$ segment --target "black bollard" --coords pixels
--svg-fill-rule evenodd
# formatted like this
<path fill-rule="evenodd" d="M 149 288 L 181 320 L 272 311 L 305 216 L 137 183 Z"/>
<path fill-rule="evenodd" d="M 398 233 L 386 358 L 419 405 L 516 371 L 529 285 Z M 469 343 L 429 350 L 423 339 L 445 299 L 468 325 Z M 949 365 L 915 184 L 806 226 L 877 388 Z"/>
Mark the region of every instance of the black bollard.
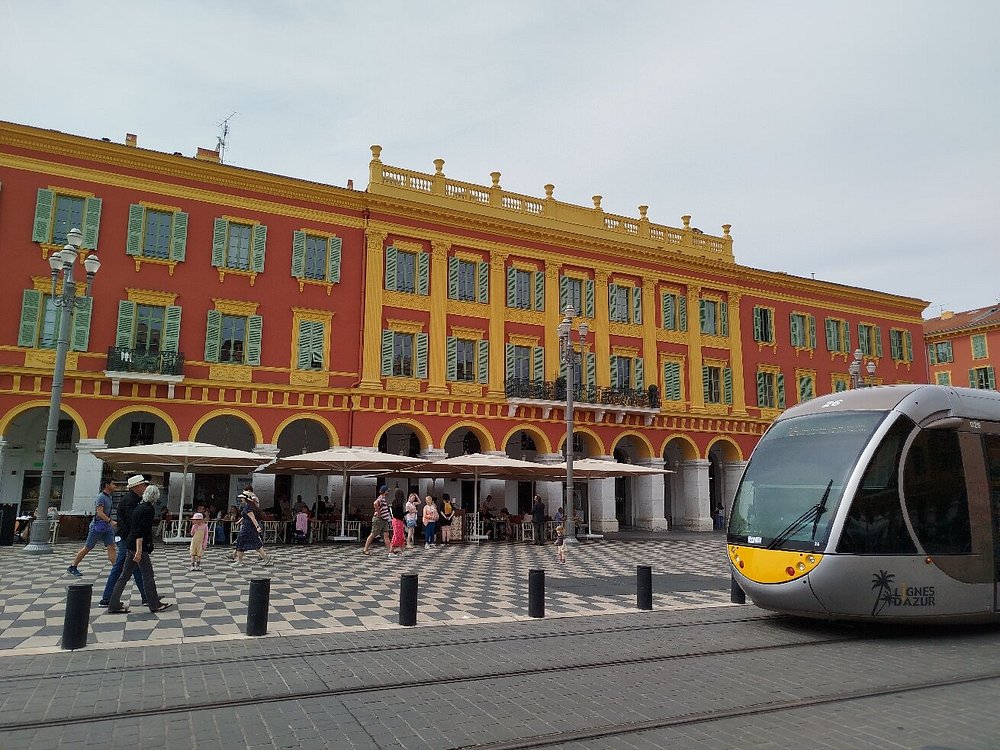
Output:
<path fill-rule="evenodd" d="M 266 635 L 269 603 L 270 578 L 253 578 L 250 582 L 247 618 L 247 636 L 261 636 Z"/>
<path fill-rule="evenodd" d="M 746 604 L 746 597 L 745 593 L 739 585 L 734 575 L 731 575 L 731 603 L 738 604 Z"/>
<path fill-rule="evenodd" d="M 403 626 L 415 626 L 417 621 L 418 579 L 418 574 L 410 573 L 400 575 L 399 624 Z"/>
<path fill-rule="evenodd" d="M 653 610 L 652 584 L 651 566 L 639 565 L 637 568 L 637 608 L 641 610 Z"/>
<path fill-rule="evenodd" d="M 544 569 L 529 569 L 528 613 L 530 617 L 540 618 L 544 618 L 545 580 L 545 573 Z"/>
<path fill-rule="evenodd" d="M 61 648 L 67 650 L 78 649 L 87 646 L 90 610 L 93 584 L 89 583 L 72 583 L 67 588 L 67 600 Z"/>

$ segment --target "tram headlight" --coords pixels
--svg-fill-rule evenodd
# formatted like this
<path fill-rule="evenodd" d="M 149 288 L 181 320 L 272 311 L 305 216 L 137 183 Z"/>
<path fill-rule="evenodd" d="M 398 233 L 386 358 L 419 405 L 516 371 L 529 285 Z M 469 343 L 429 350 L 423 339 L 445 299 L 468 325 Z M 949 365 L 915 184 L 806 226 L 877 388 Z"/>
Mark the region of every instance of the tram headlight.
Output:
<path fill-rule="evenodd" d="M 799 562 L 796 567 L 797 567 L 798 571 L 802 572 L 805 571 L 805 565 L 803 562 Z"/>
<path fill-rule="evenodd" d="M 806 559 L 809 564 L 811 565 L 815 564 L 816 560 L 814 555 L 808 555 Z"/>

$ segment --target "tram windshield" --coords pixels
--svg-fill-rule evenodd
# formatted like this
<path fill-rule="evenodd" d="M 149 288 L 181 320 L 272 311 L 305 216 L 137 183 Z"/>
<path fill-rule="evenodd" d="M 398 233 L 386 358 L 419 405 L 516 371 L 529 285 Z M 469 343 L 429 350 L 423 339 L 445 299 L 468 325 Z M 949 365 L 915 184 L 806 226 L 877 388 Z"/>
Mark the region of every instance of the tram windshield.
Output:
<path fill-rule="evenodd" d="M 827 541 L 832 520 L 842 499 L 844 488 L 862 452 L 887 413 L 871 411 L 846 411 L 810 415 L 779 421 L 772 426 L 760 441 L 748 465 L 734 501 L 728 533 L 729 542 L 792 550 L 809 551 L 823 548 Z"/>

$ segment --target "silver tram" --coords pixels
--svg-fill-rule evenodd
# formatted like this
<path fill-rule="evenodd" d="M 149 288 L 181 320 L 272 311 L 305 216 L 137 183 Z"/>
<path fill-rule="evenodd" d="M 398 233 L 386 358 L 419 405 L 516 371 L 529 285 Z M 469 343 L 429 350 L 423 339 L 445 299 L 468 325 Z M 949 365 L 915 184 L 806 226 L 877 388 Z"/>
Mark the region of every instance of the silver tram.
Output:
<path fill-rule="evenodd" d="M 780 612 L 816 618 L 906 622 L 986 621 L 1000 619 L 1000 392 L 931 385 L 896 385 L 860 389 L 817 398 L 787 410 L 768 429 L 753 453 L 736 494 L 728 527 L 727 548 L 735 581 L 758 606 Z"/>

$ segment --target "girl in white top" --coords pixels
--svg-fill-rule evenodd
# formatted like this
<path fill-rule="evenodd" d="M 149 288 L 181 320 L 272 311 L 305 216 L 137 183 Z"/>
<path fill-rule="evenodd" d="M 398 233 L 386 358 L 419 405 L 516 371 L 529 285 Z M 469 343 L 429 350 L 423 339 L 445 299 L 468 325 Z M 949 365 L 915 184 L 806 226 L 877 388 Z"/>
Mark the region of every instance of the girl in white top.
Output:
<path fill-rule="evenodd" d="M 414 548 L 414 538 L 418 512 L 417 508 L 419 504 L 419 496 L 415 493 L 411 493 L 408 498 L 405 505 L 406 546 L 410 548 Z"/>

